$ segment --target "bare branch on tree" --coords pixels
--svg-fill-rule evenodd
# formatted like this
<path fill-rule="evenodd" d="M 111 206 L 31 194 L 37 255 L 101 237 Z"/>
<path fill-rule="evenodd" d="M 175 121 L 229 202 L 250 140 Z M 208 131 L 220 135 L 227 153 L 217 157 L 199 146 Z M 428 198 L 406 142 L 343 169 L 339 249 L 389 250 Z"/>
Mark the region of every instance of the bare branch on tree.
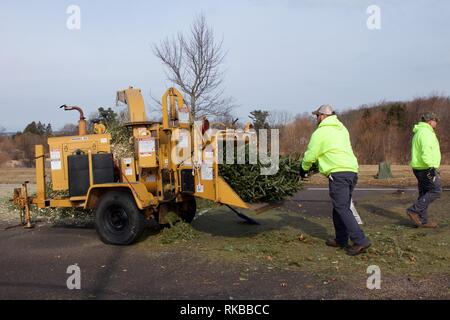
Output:
<path fill-rule="evenodd" d="M 175 37 L 171 39 L 167 38 L 158 45 L 153 46 L 154 53 L 165 65 L 167 79 L 178 86 L 186 96 L 186 101 L 196 119 L 202 116 L 222 116 L 230 113 L 233 107 L 233 102 L 232 98 L 224 97 L 222 86 L 224 73 L 219 69 L 224 60 L 226 53 L 222 50 L 223 40 L 216 43 L 212 28 L 208 26 L 206 19 L 204 15 L 199 15 L 195 19 L 191 27 L 190 33 L 187 35 L 180 33 Z"/>
<path fill-rule="evenodd" d="M 267 119 L 267 121 L 269 124 L 271 128 L 280 128 L 284 127 L 290 122 L 294 120 L 294 117 L 290 112 L 282 110 L 281 111 L 277 110 L 271 110 Z"/>

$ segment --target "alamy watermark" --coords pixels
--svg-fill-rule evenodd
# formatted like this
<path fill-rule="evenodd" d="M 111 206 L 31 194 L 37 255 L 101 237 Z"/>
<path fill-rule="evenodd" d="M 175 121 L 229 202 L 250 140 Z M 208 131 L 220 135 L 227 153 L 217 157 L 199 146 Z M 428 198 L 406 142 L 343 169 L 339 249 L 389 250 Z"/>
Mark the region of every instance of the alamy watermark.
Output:
<path fill-rule="evenodd" d="M 76 5 L 71 5 L 67 7 L 66 12 L 69 15 L 66 21 L 66 28 L 72 31 L 75 30 L 80 30 L 81 28 L 81 10 L 80 6 Z"/>
<path fill-rule="evenodd" d="M 71 290 L 81 290 L 81 271 L 80 267 L 76 264 L 75 265 L 71 265 L 67 267 L 66 273 L 71 275 L 67 278 L 66 284 L 68 289 Z"/>
<path fill-rule="evenodd" d="M 381 288 L 381 270 L 379 266 L 375 265 L 372 265 L 367 268 L 367 274 L 371 274 L 370 275 L 367 279 L 366 285 L 367 289 L 372 290 L 380 290 Z"/>
<path fill-rule="evenodd" d="M 366 12 L 369 16 L 366 21 L 366 25 L 369 30 L 380 30 L 381 28 L 381 9 L 379 6 L 375 5 L 371 5 L 367 8 Z"/>
<path fill-rule="evenodd" d="M 171 161 L 177 165 L 189 163 L 192 159 L 194 165 L 199 166 L 203 163 L 232 164 L 242 165 L 247 164 L 261 164 L 260 169 L 260 175 L 274 175 L 278 172 L 279 168 L 280 147 L 279 142 L 279 129 L 261 129 L 257 131 L 253 130 L 246 132 L 241 129 L 236 130 L 232 129 L 228 130 L 208 131 L 203 133 L 200 126 L 195 123 L 192 137 L 191 131 L 187 129 L 175 129 L 172 134 L 172 140 L 176 142 L 174 147 L 171 151 Z"/>

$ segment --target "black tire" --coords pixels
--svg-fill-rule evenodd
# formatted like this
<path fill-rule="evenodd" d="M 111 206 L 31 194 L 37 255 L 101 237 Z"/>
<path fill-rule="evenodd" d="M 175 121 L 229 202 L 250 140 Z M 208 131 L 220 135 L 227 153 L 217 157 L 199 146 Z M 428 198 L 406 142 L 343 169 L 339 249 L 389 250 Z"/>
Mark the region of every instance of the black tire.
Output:
<path fill-rule="evenodd" d="M 95 222 L 96 230 L 102 241 L 107 244 L 120 245 L 129 245 L 135 242 L 142 234 L 146 225 L 146 221 L 144 215 L 137 207 L 134 198 L 127 192 L 111 191 L 102 195 L 95 211 Z"/>
<path fill-rule="evenodd" d="M 177 203 L 177 213 L 182 220 L 188 223 L 192 222 L 196 214 L 197 209 L 196 205 L 196 201 L 195 197 L 188 197 L 182 202 Z"/>

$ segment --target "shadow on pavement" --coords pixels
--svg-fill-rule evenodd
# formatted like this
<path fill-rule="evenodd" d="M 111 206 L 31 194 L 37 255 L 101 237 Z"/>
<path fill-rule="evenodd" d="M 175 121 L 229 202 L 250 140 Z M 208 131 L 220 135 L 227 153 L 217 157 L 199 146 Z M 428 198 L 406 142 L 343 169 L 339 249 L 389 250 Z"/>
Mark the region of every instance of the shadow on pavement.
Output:
<path fill-rule="evenodd" d="M 203 232 L 208 233 L 214 236 L 231 237 L 235 238 L 246 237 L 272 231 L 279 231 L 288 228 L 294 228 L 310 236 L 326 240 L 330 237 L 329 233 L 327 228 L 306 218 L 302 212 L 295 212 L 291 210 L 271 210 L 260 215 L 252 215 L 246 212 L 249 216 L 259 222 L 261 225 L 251 225 L 238 218 L 231 210 L 219 208 L 210 214 L 206 214 L 197 218 L 192 225 L 194 229 Z"/>
<path fill-rule="evenodd" d="M 397 220 L 396 224 L 409 227 L 413 226 L 409 219 L 405 218 L 401 216 L 396 212 L 391 211 L 371 204 L 361 204 L 360 207 L 364 209 L 368 212 L 372 214 L 375 214 L 379 216 L 393 220 Z"/>

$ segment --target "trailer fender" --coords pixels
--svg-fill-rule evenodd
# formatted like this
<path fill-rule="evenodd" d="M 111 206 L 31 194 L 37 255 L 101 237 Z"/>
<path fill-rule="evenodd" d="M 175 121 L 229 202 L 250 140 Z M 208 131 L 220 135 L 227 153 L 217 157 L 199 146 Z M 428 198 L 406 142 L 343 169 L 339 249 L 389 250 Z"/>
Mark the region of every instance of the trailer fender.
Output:
<path fill-rule="evenodd" d="M 98 201 L 103 194 L 111 190 L 122 190 L 130 193 L 134 197 L 137 207 L 142 210 L 151 206 L 155 206 L 158 204 L 158 200 L 149 192 L 143 183 L 137 182 L 135 183 L 113 183 L 107 184 L 93 185 L 89 188 L 85 204 L 83 209 L 94 209 L 96 206 Z"/>

